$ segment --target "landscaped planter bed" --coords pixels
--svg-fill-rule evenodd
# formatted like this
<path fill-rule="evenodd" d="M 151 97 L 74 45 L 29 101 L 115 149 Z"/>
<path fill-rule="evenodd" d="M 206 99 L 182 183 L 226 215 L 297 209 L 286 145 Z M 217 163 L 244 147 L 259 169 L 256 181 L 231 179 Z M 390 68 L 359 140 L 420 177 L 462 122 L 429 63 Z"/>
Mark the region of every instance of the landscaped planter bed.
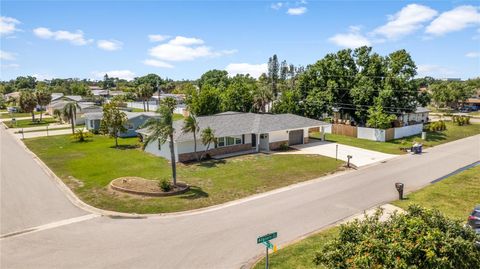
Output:
<path fill-rule="evenodd" d="M 176 186 L 172 186 L 172 191 L 164 192 L 159 186 L 158 181 L 152 180 L 148 180 L 143 178 L 137 177 L 123 177 L 115 179 L 110 183 L 110 187 L 114 190 L 127 193 L 139 195 L 159 197 L 176 195 L 185 193 L 189 190 L 189 186 L 186 184 L 178 181 Z"/>

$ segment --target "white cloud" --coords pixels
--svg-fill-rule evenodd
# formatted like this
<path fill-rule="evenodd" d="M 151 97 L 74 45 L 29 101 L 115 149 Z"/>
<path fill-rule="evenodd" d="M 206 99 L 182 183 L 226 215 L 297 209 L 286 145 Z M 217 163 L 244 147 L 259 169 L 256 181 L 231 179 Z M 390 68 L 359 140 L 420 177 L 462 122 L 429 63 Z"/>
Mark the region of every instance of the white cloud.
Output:
<path fill-rule="evenodd" d="M 472 6 L 460 6 L 448 11 L 443 13 L 438 17 L 434 20 L 431 23 L 426 29 L 426 33 L 439 36 L 447 33 L 461 30 L 467 27 L 476 25 L 480 25 L 480 15 L 479 8 Z"/>
<path fill-rule="evenodd" d="M 48 80 L 53 79 L 53 76 L 48 74 L 34 74 L 31 76 L 35 77 L 38 81 Z"/>
<path fill-rule="evenodd" d="M 117 40 L 101 40 L 97 41 L 97 46 L 101 49 L 109 51 L 113 51 L 121 49 L 123 45 L 123 43 Z"/>
<path fill-rule="evenodd" d="M 144 64 L 150 66 L 162 68 L 173 68 L 174 66 L 166 62 L 161 61 L 153 59 L 147 59 L 143 61 Z"/>
<path fill-rule="evenodd" d="M 438 13 L 437 11 L 426 6 L 415 4 L 409 4 L 393 15 L 389 16 L 388 23 L 375 29 L 373 33 L 378 34 L 384 36 L 389 39 L 396 39 L 411 33 L 418 29 L 422 27 L 422 23 L 429 21 L 435 17 Z"/>
<path fill-rule="evenodd" d="M 204 44 L 204 41 L 200 39 L 196 38 L 185 37 L 181 36 L 176 36 L 175 38 L 169 41 L 169 44 L 175 45 L 186 46 L 195 45 L 199 45 Z"/>
<path fill-rule="evenodd" d="M 115 78 L 118 78 L 128 80 L 133 80 L 135 77 L 135 73 L 129 70 L 114 70 L 110 71 L 98 72 L 99 71 L 92 72 L 95 78 L 100 79 L 102 79 L 106 73 L 109 77 Z"/>
<path fill-rule="evenodd" d="M 480 56 L 480 52 L 470 52 L 465 55 L 465 56 L 469 58 L 479 58 Z"/>
<path fill-rule="evenodd" d="M 249 74 L 253 77 L 258 78 L 262 73 L 266 73 L 268 68 L 268 66 L 266 63 L 262 64 L 258 64 L 238 63 L 232 63 L 228 65 L 225 69 L 229 74 L 230 76 L 234 76 L 238 74 Z"/>
<path fill-rule="evenodd" d="M 417 73 L 418 71 L 417 77 L 422 77 L 429 76 L 439 78 L 443 78 L 448 77 L 453 75 L 457 75 L 455 71 L 445 67 L 437 65 L 429 64 L 421 64 L 417 66 Z"/>
<path fill-rule="evenodd" d="M 216 57 L 230 54 L 238 52 L 236 50 L 232 50 L 214 51 L 210 47 L 203 45 L 204 41 L 197 38 L 178 36 L 166 43 L 161 44 L 154 47 L 149 50 L 149 53 L 151 56 L 164 61 L 190 61 L 198 58 L 207 57 Z"/>
<path fill-rule="evenodd" d="M 15 53 L 8 52 L 1 50 L 0 51 L 0 60 L 9 61 L 14 61 L 16 59 L 15 54 Z"/>
<path fill-rule="evenodd" d="M 337 34 L 329 38 L 329 41 L 337 45 L 338 46 L 348 48 L 355 48 L 363 46 L 370 46 L 372 42 L 366 37 L 360 33 L 360 27 L 356 26 L 350 26 L 350 28 L 349 33 Z"/>
<path fill-rule="evenodd" d="M 307 8 L 305 7 L 296 7 L 294 8 L 290 8 L 287 10 L 287 14 L 292 15 L 301 15 L 307 12 Z"/>
<path fill-rule="evenodd" d="M 278 10 L 283 7 L 284 4 L 281 2 L 275 2 L 277 3 L 272 3 L 270 7 L 275 10 Z"/>
<path fill-rule="evenodd" d="M 16 31 L 18 31 L 17 27 L 16 29 L 17 24 L 20 24 L 20 20 L 19 22 L 17 19 L 9 17 L 0 16 L 0 35 L 6 35 L 14 33 Z"/>
<path fill-rule="evenodd" d="M 160 42 L 168 39 L 169 38 L 171 37 L 167 35 L 151 34 L 149 35 L 148 36 L 148 37 L 151 43 L 152 42 Z"/>
<path fill-rule="evenodd" d="M 21 66 L 20 65 L 15 63 L 12 63 L 8 64 L 2 64 L 0 65 L 1 69 L 17 69 Z"/>
<path fill-rule="evenodd" d="M 56 31 L 52 31 L 49 29 L 44 27 L 41 27 L 34 29 L 33 32 L 37 37 L 45 39 L 52 39 L 60 41 L 67 41 L 75 45 L 79 45 L 79 46 L 88 44 L 92 42 L 94 41 L 90 38 L 89 40 L 85 39 L 84 34 L 81 30 L 77 30 L 76 32 L 71 32 L 62 30 Z"/>

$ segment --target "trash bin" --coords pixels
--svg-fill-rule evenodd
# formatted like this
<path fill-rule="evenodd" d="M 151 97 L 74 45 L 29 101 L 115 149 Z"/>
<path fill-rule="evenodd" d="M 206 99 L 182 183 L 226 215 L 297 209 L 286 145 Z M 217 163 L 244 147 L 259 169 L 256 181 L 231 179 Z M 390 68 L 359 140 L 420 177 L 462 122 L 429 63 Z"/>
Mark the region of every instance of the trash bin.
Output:
<path fill-rule="evenodd" d="M 395 186 L 399 194 L 399 199 L 402 200 L 403 198 L 404 184 L 402 183 L 395 183 Z"/>
<path fill-rule="evenodd" d="M 418 154 L 421 154 L 422 153 L 423 145 L 422 144 L 418 146 Z"/>

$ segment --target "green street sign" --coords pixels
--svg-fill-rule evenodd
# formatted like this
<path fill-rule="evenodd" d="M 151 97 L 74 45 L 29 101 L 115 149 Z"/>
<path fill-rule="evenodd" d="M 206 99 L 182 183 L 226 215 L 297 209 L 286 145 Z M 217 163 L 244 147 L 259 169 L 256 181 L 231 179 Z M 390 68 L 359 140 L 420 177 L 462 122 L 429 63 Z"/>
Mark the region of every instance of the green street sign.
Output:
<path fill-rule="evenodd" d="M 272 233 L 258 237 L 257 240 L 257 244 L 258 244 L 268 241 L 272 239 L 277 238 L 277 232 L 273 232 L 275 233 Z"/>
<path fill-rule="evenodd" d="M 274 247 L 274 246 L 271 242 L 267 241 L 262 243 L 268 248 L 271 249 L 275 248 Z"/>

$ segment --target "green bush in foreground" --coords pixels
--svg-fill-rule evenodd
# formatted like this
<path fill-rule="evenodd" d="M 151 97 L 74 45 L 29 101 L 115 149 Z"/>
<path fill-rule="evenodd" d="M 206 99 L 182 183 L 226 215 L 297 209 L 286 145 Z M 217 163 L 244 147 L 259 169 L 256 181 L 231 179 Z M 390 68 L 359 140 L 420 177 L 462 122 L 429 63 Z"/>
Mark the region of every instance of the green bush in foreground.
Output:
<path fill-rule="evenodd" d="M 480 262 L 480 250 L 475 248 L 474 242 L 479 239 L 472 229 L 465 227 L 460 222 L 449 219 L 437 210 L 428 210 L 412 204 L 405 214 L 395 214 L 388 220 L 384 222 L 380 221 L 381 211 L 377 211 L 375 215 L 360 221 L 355 221 L 341 226 L 339 236 L 325 244 L 315 256 L 314 261 L 316 265 L 323 265 L 329 268 L 457 268 L 476 268 Z"/>

